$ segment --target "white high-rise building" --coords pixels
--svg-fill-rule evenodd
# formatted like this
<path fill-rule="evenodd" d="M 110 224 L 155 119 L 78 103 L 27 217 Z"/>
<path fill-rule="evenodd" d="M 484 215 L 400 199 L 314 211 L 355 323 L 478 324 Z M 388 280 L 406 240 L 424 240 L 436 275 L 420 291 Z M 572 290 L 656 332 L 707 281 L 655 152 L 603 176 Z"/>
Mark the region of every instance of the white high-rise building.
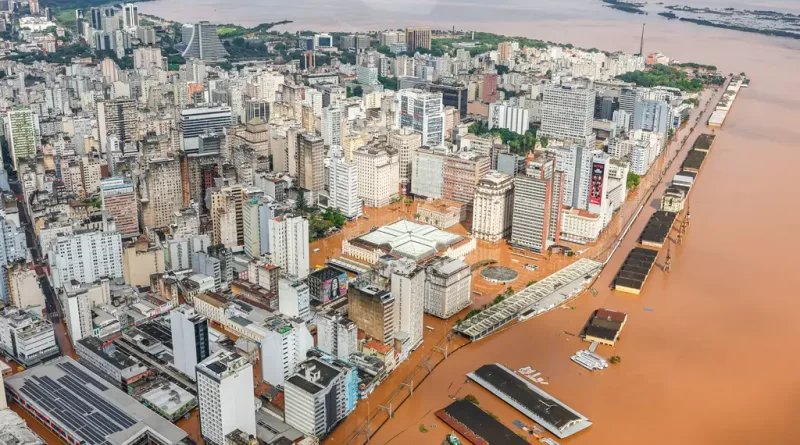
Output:
<path fill-rule="evenodd" d="M 358 329 L 354 322 L 344 317 L 340 313 L 333 311 L 328 311 L 317 316 L 318 338 L 318 347 L 323 351 L 337 358 L 347 361 L 352 353 L 357 352 L 358 342 L 357 333 Z"/>
<path fill-rule="evenodd" d="M 410 187 L 412 176 L 412 165 L 415 153 L 422 145 L 422 137 L 420 133 L 416 133 L 410 128 L 402 128 L 389 134 L 388 141 L 391 148 L 398 152 L 399 160 L 399 172 L 401 188 L 401 193 L 405 195 L 411 192 Z"/>
<path fill-rule="evenodd" d="M 125 30 L 135 30 L 139 25 L 139 20 L 138 5 L 129 3 L 124 3 L 122 12 L 123 14 L 123 26 Z"/>
<path fill-rule="evenodd" d="M 591 89 L 570 86 L 556 85 L 549 85 L 544 88 L 542 108 L 542 124 L 539 133 L 542 136 L 577 140 L 582 141 L 586 140 L 592 133 L 595 99 L 595 91 Z"/>
<path fill-rule="evenodd" d="M 491 242 L 497 242 L 511 234 L 511 225 L 513 214 L 513 193 L 514 181 L 512 176 L 498 171 L 492 171 L 479 180 L 475 195 L 473 207 L 473 219 L 472 232 L 475 237 Z"/>
<path fill-rule="evenodd" d="M 308 436 L 323 436 L 331 430 L 354 409 L 357 398 L 356 370 L 340 362 L 327 362 L 315 357 L 299 364 L 297 372 L 286 381 L 285 390 L 285 422 Z"/>
<path fill-rule="evenodd" d="M 297 319 L 291 319 L 282 315 L 276 315 L 265 320 L 263 327 L 265 331 L 264 340 L 261 346 L 261 356 L 262 379 L 273 385 L 284 385 L 286 379 L 290 377 L 296 370 L 297 365 L 306 359 L 306 354 L 314 344 L 313 339 L 305 323 Z"/>
<path fill-rule="evenodd" d="M 308 285 L 301 281 L 296 281 L 288 279 L 280 279 L 279 284 L 279 312 L 290 317 L 297 317 L 305 320 L 309 320 L 311 315 L 310 308 L 310 293 Z"/>
<path fill-rule="evenodd" d="M 391 285 L 391 292 L 395 299 L 395 321 L 398 331 L 408 333 L 410 349 L 414 349 L 423 342 L 424 326 L 423 320 L 425 304 L 425 270 L 414 261 L 410 259 L 405 258 L 395 261 L 392 266 Z"/>
<path fill-rule="evenodd" d="M 210 355 L 208 336 L 208 323 L 206 317 L 197 313 L 191 306 L 184 305 L 171 311 L 170 316 L 174 365 L 181 372 L 193 380 L 196 380 L 196 366 Z"/>
<path fill-rule="evenodd" d="M 354 160 L 358 170 L 358 194 L 365 206 L 378 208 L 388 205 L 392 199 L 398 196 L 400 179 L 399 172 L 399 159 L 396 151 L 380 146 L 367 146 L 361 148 L 354 153 Z"/>
<path fill-rule="evenodd" d="M 20 159 L 26 159 L 35 156 L 39 142 L 39 123 L 38 116 L 29 109 L 16 109 L 8 112 L 6 120 L 6 134 L 8 138 L 8 142 L 14 170 L 18 170 Z"/>
<path fill-rule="evenodd" d="M 362 201 L 359 196 L 358 168 L 355 164 L 347 162 L 340 151 L 333 155 L 330 161 L 329 196 L 329 206 L 337 209 L 347 218 L 352 219 L 362 216 Z"/>
<path fill-rule="evenodd" d="M 255 402 L 253 390 L 253 371 L 252 366 L 247 359 L 234 352 L 223 350 L 200 362 L 196 368 L 201 434 L 207 444 L 223 445 L 227 443 L 225 437 L 228 433 L 238 429 L 247 434 L 256 435 Z"/>
<path fill-rule="evenodd" d="M 413 195 L 429 198 L 442 198 L 444 191 L 444 168 L 446 156 L 442 153 L 422 147 L 414 154 L 412 172 L 411 191 Z"/>
<path fill-rule="evenodd" d="M 265 254 L 268 250 L 268 223 L 274 217 L 275 211 L 275 206 L 272 200 L 262 197 L 260 198 L 254 198 L 245 200 L 243 204 L 244 251 L 247 256 L 255 258 Z"/>
<path fill-rule="evenodd" d="M 53 327 L 50 321 L 42 318 L 40 313 L 36 316 L 36 314 L 12 307 L 6 307 L 0 311 L 0 349 L 3 353 L 24 366 L 32 366 L 42 361 L 59 355 L 59 348 L 57 344 Z"/>
<path fill-rule="evenodd" d="M 568 145 L 555 147 L 549 150 L 554 153 L 556 158 L 556 170 L 563 172 L 564 188 L 562 203 L 565 206 L 584 210 L 588 209 L 589 201 L 589 190 L 592 160 L 596 154 L 602 153 L 602 150 L 584 147 L 580 145 Z"/>
<path fill-rule="evenodd" d="M 633 122 L 633 130 L 639 129 L 659 133 L 667 134 L 672 127 L 672 107 L 666 102 L 659 100 L 641 100 L 636 102 L 634 109 Z"/>
<path fill-rule="evenodd" d="M 48 254 L 48 258 L 54 288 L 60 288 L 66 281 L 75 280 L 79 283 L 90 283 L 104 277 L 111 278 L 119 278 L 123 277 L 122 244 L 120 234 L 116 232 L 90 231 L 79 231 L 71 235 L 59 236 L 51 244 Z"/>
<path fill-rule="evenodd" d="M 433 147 L 442 145 L 444 141 L 444 123 L 445 119 L 442 101 L 442 93 L 435 93 L 427 92 L 417 89 L 405 89 L 399 91 L 395 97 L 396 111 L 395 124 L 396 128 L 409 128 L 422 135 L 422 144 Z"/>
<path fill-rule="evenodd" d="M 344 108 L 339 104 L 332 104 L 322 110 L 322 116 L 321 120 L 323 141 L 326 146 L 342 146 L 346 125 L 346 116 Z"/>
<path fill-rule="evenodd" d="M 303 279 L 309 275 L 309 223 L 305 218 L 298 216 L 272 218 L 268 223 L 268 251 L 270 262 L 282 268 L 285 273 L 299 279 Z"/>
<path fill-rule="evenodd" d="M 29 252 L 27 248 L 25 231 L 9 218 L 5 217 L 0 217 L 0 300 L 5 304 L 9 304 L 10 300 L 8 284 L 13 281 L 8 279 L 8 267 L 11 263 L 28 258 Z"/>
<path fill-rule="evenodd" d="M 167 241 L 165 268 L 171 271 L 187 270 L 192 268 L 192 258 L 194 253 L 199 252 L 206 252 L 208 247 L 211 245 L 209 235 L 197 235 L 175 238 L 171 240 Z"/>
<path fill-rule="evenodd" d="M 494 128 L 506 129 L 519 134 L 523 134 L 529 130 L 529 109 L 522 107 L 513 106 L 505 102 L 497 102 L 489 105 L 489 110 L 488 127 L 490 130 Z"/>
<path fill-rule="evenodd" d="M 441 257 L 431 262 L 426 269 L 424 300 L 424 308 L 425 312 L 443 319 L 449 318 L 471 304 L 471 280 L 472 276 L 470 267 L 463 260 Z"/>

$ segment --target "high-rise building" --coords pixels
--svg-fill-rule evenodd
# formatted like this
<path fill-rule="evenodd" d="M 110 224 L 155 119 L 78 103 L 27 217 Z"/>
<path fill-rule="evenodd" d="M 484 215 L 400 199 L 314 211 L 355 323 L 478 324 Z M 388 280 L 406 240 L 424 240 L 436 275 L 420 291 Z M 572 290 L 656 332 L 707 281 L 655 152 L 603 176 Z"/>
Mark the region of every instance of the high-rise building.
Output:
<path fill-rule="evenodd" d="M 137 139 L 137 119 L 138 113 L 135 99 L 129 99 L 124 98 L 118 99 L 99 101 L 97 103 L 98 127 L 100 139 L 101 151 L 110 151 L 109 139 L 114 138 L 121 142 L 133 141 Z"/>
<path fill-rule="evenodd" d="M 334 357 L 345 361 L 349 360 L 350 354 L 357 352 L 358 343 L 357 332 L 358 328 L 353 321 L 343 316 L 339 313 L 332 310 L 321 314 L 317 317 L 318 339 L 318 348 Z"/>
<path fill-rule="evenodd" d="M 501 62 L 510 59 L 511 53 L 511 46 L 512 42 L 508 41 L 503 42 L 499 42 L 497 48 L 498 58 Z"/>
<path fill-rule="evenodd" d="M 198 137 L 204 134 L 211 134 L 222 133 L 224 129 L 229 127 L 233 124 L 233 120 L 231 108 L 227 106 L 210 106 L 206 107 L 198 107 L 181 110 L 180 125 L 184 142 L 184 151 L 188 154 L 199 153 L 199 142 Z"/>
<path fill-rule="evenodd" d="M 412 166 L 415 153 L 422 145 L 422 137 L 420 133 L 416 133 L 410 128 L 406 127 L 390 133 L 388 137 L 388 142 L 391 148 L 398 152 L 399 160 L 400 192 L 403 196 L 411 193 Z"/>
<path fill-rule="evenodd" d="M 229 55 L 219 38 L 216 25 L 210 23 L 206 21 L 202 21 L 196 24 L 187 24 L 183 25 L 182 32 L 183 43 L 187 45 L 182 54 L 183 58 L 194 58 L 213 63 L 223 61 Z"/>
<path fill-rule="evenodd" d="M 405 43 L 405 33 L 401 31 L 386 31 L 379 34 L 379 41 L 380 45 L 387 46 L 391 46 L 392 44 Z"/>
<path fill-rule="evenodd" d="M 359 196 L 358 167 L 354 164 L 346 161 L 340 152 L 336 152 L 330 160 L 329 195 L 329 207 L 338 209 L 346 218 L 351 219 L 362 216 L 362 201 Z"/>
<path fill-rule="evenodd" d="M 138 5 L 129 3 L 124 3 L 122 6 L 123 22 L 123 26 L 125 30 L 131 30 L 136 29 L 139 25 L 139 18 Z"/>
<path fill-rule="evenodd" d="M 411 191 L 416 196 L 431 198 L 440 198 L 443 196 L 444 184 L 444 165 L 446 156 L 442 153 L 423 146 L 418 149 L 413 157 Z"/>
<path fill-rule="evenodd" d="M 480 93 L 481 91 L 481 101 L 488 104 L 494 103 L 500 99 L 500 94 L 498 90 L 498 74 L 485 74 L 482 83 Z"/>
<path fill-rule="evenodd" d="M 59 288 L 67 281 L 74 280 L 80 283 L 90 283 L 104 277 L 113 279 L 123 277 L 122 251 L 122 245 L 120 233 L 112 231 L 94 231 L 84 230 L 65 236 L 59 236 L 51 244 L 47 255 L 54 288 Z"/>
<path fill-rule="evenodd" d="M 222 273 L 220 260 L 211 256 L 206 252 L 195 252 L 192 257 L 192 273 L 201 274 L 213 278 L 213 291 L 217 292 L 221 291 L 222 283 Z"/>
<path fill-rule="evenodd" d="M 282 268 L 285 273 L 297 279 L 303 279 L 309 275 L 309 247 L 308 220 L 300 216 L 284 216 L 271 219 L 268 223 L 268 251 L 270 262 Z"/>
<path fill-rule="evenodd" d="M 397 128 L 409 128 L 422 135 L 422 145 L 434 147 L 442 145 L 444 141 L 444 113 L 441 93 L 433 93 L 415 89 L 407 89 L 398 92 L 395 99 L 397 107 L 395 124 Z"/>
<path fill-rule="evenodd" d="M 30 14 L 34 16 L 39 15 L 40 11 L 40 9 L 39 0 L 29 0 L 28 5 L 29 3 L 29 6 Z"/>
<path fill-rule="evenodd" d="M 308 285 L 305 282 L 292 279 L 288 279 L 284 278 L 279 281 L 279 312 L 290 317 L 296 317 L 305 320 L 309 320 L 311 316 L 310 307 L 310 294 Z"/>
<path fill-rule="evenodd" d="M 510 236 L 513 211 L 513 195 L 514 181 L 512 176 L 498 171 L 493 171 L 479 179 L 473 207 L 473 217 L 472 232 L 474 237 L 491 242 L 497 242 Z"/>
<path fill-rule="evenodd" d="M 463 119 L 467 117 L 468 91 L 469 89 L 466 85 L 457 83 L 448 84 L 441 82 L 432 83 L 429 88 L 432 93 L 442 93 L 442 103 L 444 107 L 454 107 L 458 112 L 458 118 Z"/>
<path fill-rule="evenodd" d="M 396 331 L 395 298 L 391 292 L 374 286 L 365 286 L 363 287 L 351 287 L 348 296 L 348 315 L 353 322 L 370 337 L 386 345 L 392 345 Z"/>
<path fill-rule="evenodd" d="M 210 218 L 212 225 L 212 244 L 222 244 L 228 247 L 236 247 L 238 243 L 237 216 L 237 200 L 240 204 L 242 199 L 240 187 L 224 187 L 219 190 L 211 193 L 211 201 Z"/>
<path fill-rule="evenodd" d="M 27 247 L 24 229 L 19 227 L 10 218 L 0 217 L 0 299 L 5 304 L 9 304 L 11 299 L 9 293 L 8 284 L 10 281 L 8 277 L 8 268 L 11 264 L 23 259 L 27 259 L 29 253 Z"/>
<path fill-rule="evenodd" d="M 261 348 L 262 358 L 261 363 L 263 380 L 275 386 L 284 385 L 286 380 L 295 372 L 298 364 L 305 360 L 308 350 L 314 346 L 313 338 L 304 322 L 281 315 L 276 315 L 266 319 L 263 326 L 265 333 Z"/>
<path fill-rule="evenodd" d="M 332 104 L 322 109 L 322 116 L 321 120 L 323 141 L 326 146 L 343 146 L 344 131 L 346 127 L 345 110 L 340 104 Z"/>
<path fill-rule="evenodd" d="M 268 223 L 275 215 L 276 208 L 272 200 L 265 198 L 252 198 L 244 201 L 243 206 L 244 251 L 247 256 L 255 258 L 266 254 L 269 250 Z"/>
<path fill-rule="evenodd" d="M 313 358 L 299 364 L 297 372 L 285 381 L 285 422 L 308 436 L 324 436 L 329 432 L 354 409 L 358 395 L 357 373 L 354 367 L 339 361 L 330 362 L 317 358 Z"/>
<path fill-rule="evenodd" d="M 431 32 L 430 28 L 424 27 L 419 27 L 415 28 L 406 28 L 405 41 L 410 51 L 414 51 L 418 48 L 431 49 Z"/>
<path fill-rule="evenodd" d="M 472 276 L 470 267 L 462 260 L 444 257 L 440 257 L 427 264 L 426 269 L 424 299 L 424 312 L 443 319 L 449 318 L 471 304 L 471 282 Z"/>
<path fill-rule="evenodd" d="M 555 157 L 547 154 L 541 154 L 534 159 L 531 155 L 528 160 L 526 174 L 519 174 L 515 177 L 514 190 L 514 203 L 512 223 L 511 244 L 518 247 L 540 253 L 545 252 L 550 246 L 559 242 L 564 184 L 563 173 L 557 170 Z"/>
<path fill-rule="evenodd" d="M 554 147 L 548 150 L 556 155 L 556 169 L 563 173 L 564 180 L 563 205 L 570 207 L 584 210 L 588 209 L 589 202 L 589 193 L 592 159 L 598 153 L 602 153 L 602 150 L 591 148 L 587 148 L 580 145 L 566 145 Z"/>
<path fill-rule="evenodd" d="M 192 261 L 194 253 L 199 252 L 205 252 L 211 244 L 209 237 L 207 234 L 199 235 L 195 235 L 179 237 L 167 241 L 165 256 L 165 269 L 171 271 L 178 271 L 192 269 Z"/>
<path fill-rule="evenodd" d="M 302 132 L 297 134 L 297 162 L 298 186 L 307 190 L 313 191 L 315 195 L 324 190 L 324 160 L 325 152 L 323 139 L 311 133 L 306 132 Z"/>
<path fill-rule="evenodd" d="M 539 132 L 542 136 L 583 141 L 592 135 L 594 111 L 595 92 L 591 89 L 579 87 L 556 85 L 549 85 L 544 88 L 542 108 L 542 124 Z"/>
<path fill-rule="evenodd" d="M 398 331 L 408 334 L 410 348 L 414 349 L 423 342 L 424 326 L 423 322 L 425 299 L 425 270 L 413 260 L 406 258 L 395 261 L 392 265 L 391 292 L 396 300 L 396 323 Z"/>
<path fill-rule="evenodd" d="M 443 190 L 442 197 L 447 200 L 453 201 L 465 204 L 469 207 L 471 207 L 475 194 L 475 192 L 479 179 L 491 171 L 491 162 L 489 157 L 473 152 L 465 152 L 444 157 L 443 184 Z"/>
<path fill-rule="evenodd" d="M 179 371 L 186 375 L 194 381 L 196 377 L 196 366 L 210 355 L 208 335 L 208 322 L 205 316 L 198 314 L 191 306 L 183 305 L 170 312 L 171 334 L 174 365 Z"/>
<path fill-rule="evenodd" d="M 489 104 L 489 111 L 488 128 L 491 129 L 495 128 L 506 129 L 518 134 L 525 134 L 529 128 L 529 109 L 523 107 L 513 106 L 505 102 L 498 102 Z"/>
<path fill-rule="evenodd" d="M 633 120 L 633 130 L 642 130 L 666 134 L 672 127 L 672 108 L 668 103 L 658 100 L 642 100 L 636 102 L 634 109 Z"/>
<path fill-rule="evenodd" d="M 248 360 L 235 352 L 222 350 L 198 363 L 196 370 L 201 434 L 206 443 L 217 445 L 227 444 L 225 436 L 237 429 L 247 434 L 256 436 L 255 403 L 253 388 L 253 369 Z"/>
<path fill-rule="evenodd" d="M 155 46 L 140 46 L 135 48 L 133 53 L 134 63 L 134 68 L 139 69 L 147 69 L 151 67 L 155 67 L 165 69 L 165 61 L 160 48 Z"/>
<path fill-rule="evenodd" d="M 116 229 L 123 238 L 128 238 L 138 236 L 139 232 L 139 220 L 138 213 L 139 207 L 134 185 L 129 179 L 122 177 L 113 177 L 100 180 L 101 198 L 102 208 L 110 213 L 114 218 L 116 222 Z"/>
<path fill-rule="evenodd" d="M 146 227 L 151 228 L 167 227 L 172 223 L 174 213 L 182 208 L 182 186 L 179 161 L 172 158 L 156 158 L 150 160 L 145 174 L 146 196 L 142 196 L 143 200 L 143 220 Z"/>
<path fill-rule="evenodd" d="M 24 366 L 31 366 L 59 355 L 59 347 L 56 340 L 52 323 L 48 320 L 41 317 L 41 312 L 37 315 L 33 312 L 29 312 L 22 309 L 11 307 L 6 307 L 0 311 L 0 350 L 7 356 Z"/>
<path fill-rule="evenodd" d="M 29 109 L 17 109 L 8 112 L 6 123 L 9 147 L 14 168 L 14 170 L 18 170 L 19 162 L 22 159 L 27 159 L 36 155 L 37 149 L 39 142 L 39 126 L 38 117 Z"/>
<path fill-rule="evenodd" d="M 378 208 L 388 205 L 392 199 L 399 195 L 399 158 L 397 152 L 388 147 L 381 145 L 370 145 L 358 149 L 354 155 L 354 160 L 358 170 L 358 194 L 365 206 Z"/>

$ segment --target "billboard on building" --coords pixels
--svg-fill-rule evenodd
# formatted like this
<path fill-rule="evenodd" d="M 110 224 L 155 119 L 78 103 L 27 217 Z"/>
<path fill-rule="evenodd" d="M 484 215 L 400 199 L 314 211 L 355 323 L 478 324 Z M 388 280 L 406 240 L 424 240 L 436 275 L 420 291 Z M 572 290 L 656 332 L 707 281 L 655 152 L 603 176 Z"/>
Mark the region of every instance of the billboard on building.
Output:
<path fill-rule="evenodd" d="M 344 296 L 347 294 L 348 284 L 348 279 L 346 273 L 341 273 L 341 274 L 330 279 L 322 282 L 321 291 L 322 302 L 326 303 L 330 301 Z"/>
<path fill-rule="evenodd" d="M 589 202 L 591 204 L 600 205 L 602 201 L 605 164 L 599 163 L 592 163 L 592 171 Z"/>

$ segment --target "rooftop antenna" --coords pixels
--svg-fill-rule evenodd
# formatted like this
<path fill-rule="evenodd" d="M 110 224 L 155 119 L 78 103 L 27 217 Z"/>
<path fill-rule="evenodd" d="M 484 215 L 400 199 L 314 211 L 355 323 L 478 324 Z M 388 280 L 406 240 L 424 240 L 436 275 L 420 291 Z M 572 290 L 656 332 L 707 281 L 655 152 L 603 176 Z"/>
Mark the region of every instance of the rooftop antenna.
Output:
<path fill-rule="evenodd" d="M 640 47 L 639 56 L 643 56 L 644 37 L 645 28 L 645 24 L 643 22 L 642 31 L 640 45 Z"/>

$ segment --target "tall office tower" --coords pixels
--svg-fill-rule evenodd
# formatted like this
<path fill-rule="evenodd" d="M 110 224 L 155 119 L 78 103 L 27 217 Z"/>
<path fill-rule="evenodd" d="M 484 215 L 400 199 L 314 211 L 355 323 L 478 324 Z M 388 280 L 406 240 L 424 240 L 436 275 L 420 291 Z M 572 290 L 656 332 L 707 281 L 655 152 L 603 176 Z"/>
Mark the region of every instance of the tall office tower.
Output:
<path fill-rule="evenodd" d="M 244 200 L 243 207 L 244 253 L 250 257 L 256 258 L 266 254 L 269 250 L 268 226 L 269 222 L 275 215 L 276 207 L 272 200 L 263 197 Z"/>
<path fill-rule="evenodd" d="M 633 117 L 633 130 L 643 130 L 666 134 L 672 127 L 672 107 L 666 102 L 658 100 L 642 100 L 636 102 Z"/>
<path fill-rule="evenodd" d="M 498 58 L 500 61 L 509 60 L 511 53 L 511 46 L 512 42 L 507 41 L 505 42 L 499 42 L 497 48 Z"/>
<path fill-rule="evenodd" d="M 471 268 L 464 261 L 445 257 L 439 257 L 426 265 L 425 291 L 424 296 L 424 312 L 443 319 L 449 318 L 471 304 Z"/>
<path fill-rule="evenodd" d="M 557 170 L 555 157 L 547 154 L 541 154 L 533 159 L 529 156 L 526 174 L 520 174 L 515 177 L 514 192 L 514 205 L 512 223 L 511 245 L 539 253 L 545 252 L 550 246 L 559 243 L 561 211 L 564 189 L 563 173 Z"/>
<path fill-rule="evenodd" d="M 111 231 L 79 231 L 74 234 L 65 236 L 58 236 L 55 241 L 51 243 L 48 253 L 48 259 L 54 288 L 59 288 L 67 281 L 74 280 L 80 283 L 91 283 L 103 277 L 114 278 L 123 278 L 122 245 L 120 233 Z"/>
<path fill-rule="evenodd" d="M 104 30 L 103 26 L 105 18 L 115 16 L 115 9 L 106 7 L 90 7 L 91 23 L 91 27 L 96 30 Z"/>
<path fill-rule="evenodd" d="M 322 109 L 322 116 L 321 120 L 323 141 L 326 146 L 342 146 L 346 125 L 345 111 L 342 105 L 338 104 L 332 104 Z"/>
<path fill-rule="evenodd" d="M 442 197 L 445 199 L 465 204 L 470 208 L 473 202 L 478 182 L 482 177 L 490 172 L 491 168 L 491 162 L 488 156 L 484 156 L 473 152 L 468 152 L 447 156 L 444 160 L 443 192 Z"/>
<path fill-rule="evenodd" d="M 155 228 L 168 227 L 172 222 L 174 213 L 182 208 L 182 186 L 180 172 L 180 165 L 177 159 L 169 158 L 156 158 L 150 160 L 145 175 L 145 180 L 147 191 L 146 202 L 143 202 L 143 218 L 145 226 L 149 228 Z"/>
<path fill-rule="evenodd" d="M 396 320 L 397 330 L 408 334 L 410 349 L 415 349 L 423 340 L 424 327 L 423 323 L 425 296 L 425 270 L 414 261 L 407 258 L 395 260 L 392 266 L 391 283 L 391 292 L 395 298 Z"/>
<path fill-rule="evenodd" d="M 8 112 L 6 123 L 9 147 L 15 172 L 19 165 L 19 160 L 30 158 L 36 155 L 37 147 L 39 143 L 38 118 L 30 109 L 17 109 Z"/>
<path fill-rule="evenodd" d="M 124 99 L 119 99 L 99 101 L 97 103 L 98 129 L 100 138 L 101 152 L 106 152 L 110 151 L 109 142 L 109 138 L 114 138 L 122 142 L 133 141 L 137 139 L 137 107 L 135 99 Z"/>
<path fill-rule="evenodd" d="M 475 194 L 473 209 L 473 217 L 472 232 L 474 237 L 491 242 L 497 242 L 510 236 L 513 211 L 514 181 L 512 176 L 498 171 L 493 171 L 480 179 Z"/>
<path fill-rule="evenodd" d="M 497 128 L 506 129 L 518 134 L 525 134 L 529 128 L 529 109 L 523 107 L 513 106 L 506 102 L 498 102 L 489 104 L 489 114 L 488 125 L 489 129 Z"/>
<path fill-rule="evenodd" d="M 212 224 L 212 244 L 222 244 L 228 247 L 235 247 L 244 242 L 243 220 L 241 215 L 243 203 L 242 188 L 238 185 L 229 186 L 223 187 L 211 194 L 211 202 L 210 217 Z"/>
<path fill-rule="evenodd" d="M 403 196 L 411 192 L 412 166 L 415 153 L 422 145 L 422 137 L 420 133 L 416 133 L 410 128 L 402 128 L 392 132 L 388 135 L 388 142 L 391 148 L 398 152 L 399 160 L 400 192 Z"/>
<path fill-rule="evenodd" d="M 302 132 L 297 134 L 297 160 L 298 186 L 307 190 L 313 191 L 315 196 L 320 192 L 324 190 L 324 158 L 325 152 L 323 139 L 311 133 L 306 132 Z"/>
<path fill-rule="evenodd" d="M 129 3 L 125 3 L 122 5 L 123 21 L 123 25 L 124 29 L 129 30 L 136 29 L 139 25 L 139 18 L 138 5 Z"/>
<path fill-rule="evenodd" d="M 444 141 L 444 115 L 441 93 L 431 93 L 416 89 L 407 89 L 398 92 L 395 99 L 397 107 L 395 126 L 399 128 L 409 128 L 422 135 L 422 145 L 434 147 L 442 145 Z"/>
<path fill-rule="evenodd" d="M 380 145 L 364 146 L 354 153 L 354 160 L 358 170 L 358 193 L 365 206 L 379 208 L 388 205 L 392 199 L 399 195 L 399 158 L 397 152 L 387 147 Z"/>
<path fill-rule="evenodd" d="M 0 217 L 0 281 L 0 299 L 5 304 L 9 304 L 10 299 L 8 285 L 9 281 L 8 276 L 8 266 L 20 260 L 27 259 L 28 255 L 28 251 L 25 236 L 25 231 L 8 218 L 4 217 Z"/>
<path fill-rule="evenodd" d="M 233 258 L 233 250 L 223 245 L 214 245 L 207 248 L 208 257 L 208 261 L 215 259 L 218 261 L 221 279 L 219 287 L 220 291 L 226 291 L 230 289 L 230 284 L 234 281 Z"/>
<path fill-rule="evenodd" d="M 430 50 L 431 48 L 431 32 L 430 28 L 424 27 L 419 27 L 417 28 L 406 28 L 405 41 L 408 47 L 409 51 L 414 51 L 418 48 L 424 48 Z"/>
<path fill-rule="evenodd" d="M 330 172 L 329 185 L 329 206 L 337 209 L 348 219 L 356 218 L 362 216 L 362 201 L 359 197 L 358 167 L 355 164 L 347 162 L 339 150 L 331 159 L 329 168 Z"/>
<path fill-rule="evenodd" d="M 275 217 L 268 222 L 268 252 L 271 263 L 281 267 L 285 273 L 299 279 L 303 279 L 309 275 L 309 249 L 308 220 L 300 216 Z"/>
<path fill-rule="evenodd" d="M 350 354 L 357 352 L 358 342 L 357 334 L 358 328 L 354 322 L 335 311 L 331 310 L 321 314 L 317 319 L 318 333 L 318 348 L 334 357 L 345 361 L 349 360 Z"/>
<path fill-rule="evenodd" d="M 311 316 L 310 307 L 310 294 L 308 285 L 301 281 L 283 278 L 279 282 L 279 312 L 287 316 L 294 318 L 296 317 L 305 320 L 309 320 Z"/>
<path fill-rule="evenodd" d="M 255 407 L 253 388 L 253 369 L 247 358 L 226 350 L 222 350 L 198 363 L 196 371 L 201 434 L 206 443 L 217 445 L 227 444 L 225 436 L 236 429 L 248 434 L 255 436 L 256 432 Z"/>
<path fill-rule="evenodd" d="M 498 74 L 485 74 L 482 83 L 480 93 L 481 91 L 481 101 L 485 103 L 489 104 L 493 103 L 497 101 L 501 98 L 498 89 Z"/>
<path fill-rule="evenodd" d="M 285 390 L 285 422 L 308 436 L 324 436 L 329 432 L 354 409 L 358 396 L 357 372 L 355 368 L 341 362 L 328 362 L 318 358 L 313 358 L 299 364 L 297 372 L 286 381 Z"/>
<path fill-rule="evenodd" d="M 212 106 L 208 107 L 198 107 L 181 110 L 180 125 L 184 142 L 184 151 L 188 154 L 197 153 L 199 150 L 199 141 L 196 139 L 203 134 L 223 133 L 223 130 L 233 125 L 233 121 L 231 108 L 227 106 Z"/>
<path fill-rule="evenodd" d="M 197 252 L 205 252 L 211 244 L 208 235 L 196 235 L 177 238 L 167 241 L 165 268 L 171 271 L 178 271 L 192 269 L 192 264 L 193 254 Z"/>
<path fill-rule="evenodd" d="M 433 150 L 424 146 L 418 149 L 414 155 L 413 160 L 412 170 L 411 193 L 416 196 L 436 199 L 443 197 L 444 183 L 444 164 L 446 156 L 441 152 Z"/>
<path fill-rule="evenodd" d="M 542 123 L 540 131 L 541 136 L 569 139 L 580 141 L 584 141 L 592 135 L 595 93 L 593 89 L 558 85 L 549 85 L 544 88 L 542 108 Z"/>
<path fill-rule="evenodd" d="M 38 15 L 40 13 L 40 9 L 39 0 L 29 0 L 28 5 L 29 3 L 29 6 L 30 14 L 34 16 Z"/>
<path fill-rule="evenodd" d="M 170 312 L 171 335 L 174 365 L 178 370 L 194 381 L 196 377 L 196 366 L 210 355 L 208 335 L 208 322 L 205 316 L 198 314 L 191 306 L 183 305 Z"/>
<path fill-rule="evenodd" d="M 392 345 L 396 331 L 395 298 L 390 291 L 371 286 L 357 287 L 349 288 L 348 297 L 348 315 L 353 322 L 370 337 L 386 345 Z"/>
<path fill-rule="evenodd" d="M 206 252 L 197 252 L 192 255 L 192 272 L 213 278 L 213 291 L 220 292 L 222 285 L 222 274 L 220 261 L 218 259 L 211 256 Z"/>
<path fill-rule="evenodd" d="M 265 333 L 261 348 L 262 359 L 261 363 L 263 380 L 275 386 L 282 386 L 285 382 L 295 371 L 298 364 L 305 360 L 308 350 L 314 346 L 314 341 L 305 323 L 299 320 L 291 318 L 278 314 L 265 319 L 263 326 Z"/>
<path fill-rule="evenodd" d="M 563 205 L 584 210 L 588 209 L 589 189 L 589 182 L 592 158 L 597 153 L 603 151 L 598 149 L 584 147 L 580 145 L 568 145 L 555 147 L 548 151 L 556 155 L 556 170 L 562 172 L 564 178 Z"/>
<path fill-rule="evenodd" d="M 165 69 L 164 58 L 159 47 L 140 46 L 135 49 L 133 53 L 134 61 L 134 68 L 139 69 L 146 69 L 151 67 L 155 67 Z"/>
<path fill-rule="evenodd" d="M 187 46 L 181 55 L 185 58 L 194 58 L 213 63 L 224 61 L 229 54 L 218 37 L 216 25 L 210 23 L 206 21 L 202 21 L 196 24 L 184 24 L 182 30 L 183 41 Z"/>
<path fill-rule="evenodd" d="M 379 41 L 380 45 L 387 46 L 398 43 L 405 43 L 405 33 L 396 31 L 387 31 L 379 33 Z"/>
<path fill-rule="evenodd" d="M 432 93 L 442 93 L 442 103 L 444 107 L 454 107 L 458 112 L 458 118 L 463 119 L 467 117 L 468 92 L 469 88 L 464 84 L 452 82 L 450 83 L 446 83 L 441 80 L 431 84 L 429 88 Z"/>
<path fill-rule="evenodd" d="M 139 232 L 138 201 L 135 190 L 134 184 L 129 179 L 122 177 L 114 177 L 100 180 L 101 198 L 103 209 L 109 212 L 115 218 L 117 230 L 123 239 L 138 236 Z"/>

